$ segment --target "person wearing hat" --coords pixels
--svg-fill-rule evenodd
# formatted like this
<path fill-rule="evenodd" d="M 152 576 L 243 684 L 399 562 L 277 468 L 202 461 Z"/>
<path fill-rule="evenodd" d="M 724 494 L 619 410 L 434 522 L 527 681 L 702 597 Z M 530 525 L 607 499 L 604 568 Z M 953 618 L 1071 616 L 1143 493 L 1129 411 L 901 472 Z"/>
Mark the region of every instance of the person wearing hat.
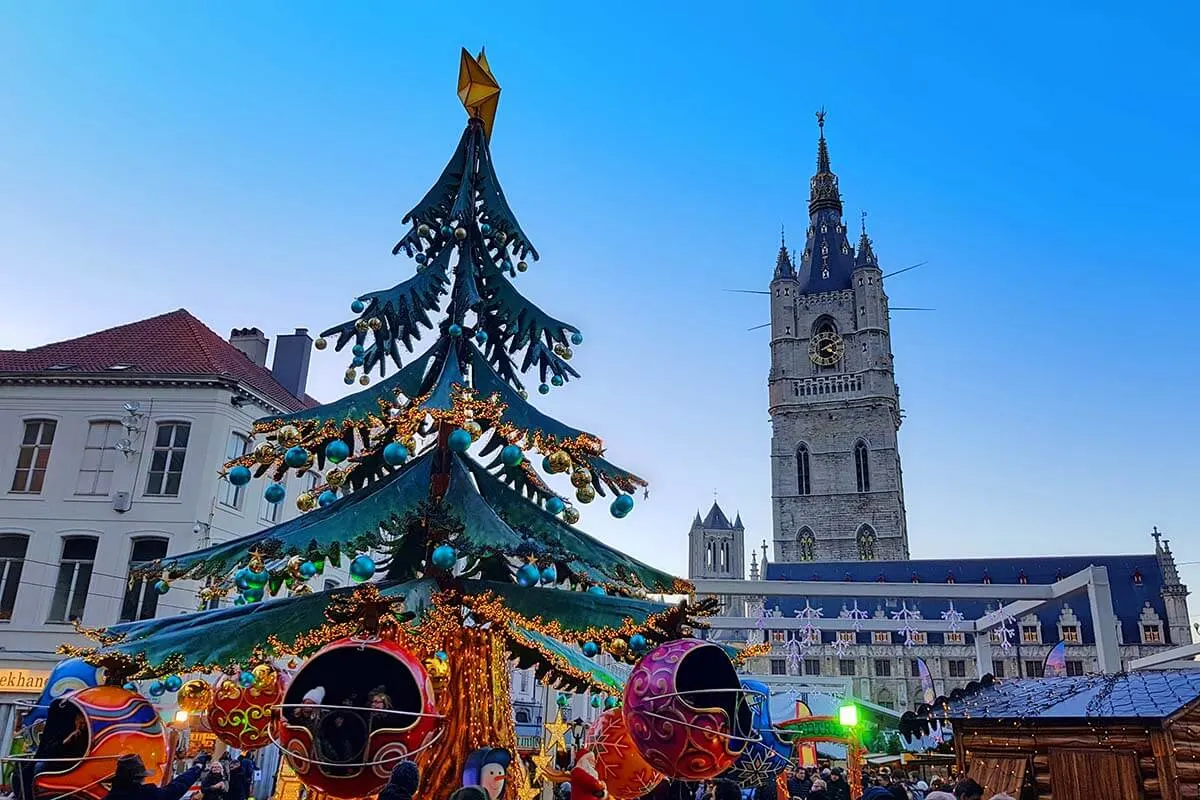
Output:
<path fill-rule="evenodd" d="M 392 771 L 388 784 L 381 790 L 378 796 L 378 800 L 412 800 L 419 786 L 420 774 L 417 764 L 409 759 L 400 762 Z"/>
<path fill-rule="evenodd" d="M 830 770 L 830 775 L 826 781 L 827 785 L 827 794 L 831 800 L 851 800 L 851 790 L 848 782 L 841 767 L 835 767 Z"/>
<path fill-rule="evenodd" d="M 209 754 L 203 753 L 197 757 L 192 766 L 165 786 L 159 787 L 145 784 L 144 780 L 150 774 L 140 756 L 133 754 L 127 754 L 120 757 L 117 762 L 110 790 L 104 800 L 180 800 L 196 781 L 211 758 Z"/>

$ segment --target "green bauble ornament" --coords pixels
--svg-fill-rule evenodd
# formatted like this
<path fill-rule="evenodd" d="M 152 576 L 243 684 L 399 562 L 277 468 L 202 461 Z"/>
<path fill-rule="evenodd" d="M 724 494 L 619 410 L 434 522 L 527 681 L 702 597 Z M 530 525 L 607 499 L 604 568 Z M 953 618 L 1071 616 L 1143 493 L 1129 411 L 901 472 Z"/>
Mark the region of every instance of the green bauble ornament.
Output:
<path fill-rule="evenodd" d="M 572 485 L 578 489 L 588 486 L 592 483 L 592 476 L 589 470 L 584 467 L 578 467 L 572 474 L 570 480 Z"/>

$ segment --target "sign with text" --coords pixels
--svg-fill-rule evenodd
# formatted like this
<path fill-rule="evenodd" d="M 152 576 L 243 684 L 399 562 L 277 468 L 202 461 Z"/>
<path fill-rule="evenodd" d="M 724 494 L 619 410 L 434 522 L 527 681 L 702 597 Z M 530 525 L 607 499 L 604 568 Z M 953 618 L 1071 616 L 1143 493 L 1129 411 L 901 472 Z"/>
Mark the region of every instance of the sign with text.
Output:
<path fill-rule="evenodd" d="M 50 672 L 44 671 L 0 667 L 0 693 L 22 693 L 39 694 L 44 688 Z"/>

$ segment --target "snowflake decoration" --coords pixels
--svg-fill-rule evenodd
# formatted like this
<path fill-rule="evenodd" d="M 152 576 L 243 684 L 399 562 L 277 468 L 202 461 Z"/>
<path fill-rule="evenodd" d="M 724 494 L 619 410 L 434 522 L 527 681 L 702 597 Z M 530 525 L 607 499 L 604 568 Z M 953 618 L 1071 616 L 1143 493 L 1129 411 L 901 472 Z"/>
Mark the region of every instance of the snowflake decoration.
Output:
<path fill-rule="evenodd" d="M 766 598 L 760 598 L 758 599 L 747 601 L 747 607 L 748 615 L 756 620 L 755 627 L 759 630 L 763 629 L 765 625 L 765 621 L 769 616 L 766 605 Z"/>
<path fill-rule="evenodd" d="M 819 645 L 821 641 L 821 631 L 817 623 L 823 616 L 823 610 L 819 607 L 815 608 L 811 606 L 808 600 L 806 599 L 804 608 L 796 611 L 795 616 L 806 623 L 799 630 L 798 641 L 801 648 Z"/>
<path fill-rule="evenodd" d="M 912 627 L 912 621 L 922 619 L 920 610 L 918 608 L 908 609 L 906 601 L 900 610 L 892 613 L 892 619 L 903 623 L 898 632 L 904 636 L 904 647 L 913 647 L 916 643 L 914 636 L 918 631 Z"/>
<path fill-rule="evenodd" d="M 832 646 L 837 656 L 844 657 L 849 649 L 854 643 L 854 642 L 846 640 L 837 635 L 832 643 Z"/>
<path fill-rule="evenodd" d="M 1016 636 L 1015 626 L 1016 619 L 1007 613 L 1003 618 L 1000 624 L 995 630 L 995 634 L 1000 640 L 1000 645 L 1001 649 L 1007 651 L 1013 647 L 1012 641 Z"/>
<path fill-rule="evenodd" d="M 802 644 L 799 638 L 791 638 L 787 644 L 787 662 L 789 670 L 792 674 L 798 674 L 801 661 L 801 654 Z"/>
<path fill-rule="evenodd" d="M 950 632 L 957 632 L 959 629 L 959 624 L 964 621 L 964 614 L 955 608 L 952 599 L 949 603 L 949 608 L 945 611 L 941 612 L 941 616 L 942 620 L 948 623 Z"/>
<path fill-rule="evenodd" d="M 839 618 L 853 620 L 853 628 L 855 632 L 861 631 L 861 620 L 869 618 L 869 613 L 859 608 L 856 599 L 853 602 L 853 608 L 849 609 L 843 608 L 839 614 Z"/>

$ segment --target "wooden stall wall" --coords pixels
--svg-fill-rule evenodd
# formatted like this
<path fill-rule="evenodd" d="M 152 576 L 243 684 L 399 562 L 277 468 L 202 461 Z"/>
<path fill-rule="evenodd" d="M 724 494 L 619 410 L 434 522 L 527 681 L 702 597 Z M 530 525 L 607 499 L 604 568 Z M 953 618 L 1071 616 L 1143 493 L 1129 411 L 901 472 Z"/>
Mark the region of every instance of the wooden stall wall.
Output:
<path fill-rule="evenodd" d="M 1200 704 L 1193 703 L 1190 707 L 1175 716 L 1165 724 L 1163 736 L 1158 744 L 1158 749 L 1161 754 L 1161 762 L 1175 775 L 1178 788 L 1176 797 L 1171 797 L 1166 800 L 1200 800 Z"/>
<path fill-rule="evenodd" d="M 1011 759 L 1029 757 L 1034 792 L 1029 795 L 1040 800 L 1074 800 L 1079 796 L 1070 792 L 1071 777 L 1059 784 L 1052 773 L 1052 750 L 1075 751 L 1098 757 L 1112 756 L 1105 763 L 1115 774 L 1124 769 L 1129 776 L 1121 786 L 1137 786 L 1136 792 L 1131 795 L 1113 793 L 1106 787 L 1105 793 L 1088 795 L 1086 800 L 1200 800 L 1195 783 L 1190 791 L 1177 781 L 1172 762 L 1162 755 L 1169 741 L 1169 735 L 1148 725 L 1117 725 L 1047 726 L 985 720 L 975 721 L 958 720 L 955 724 L 956 749 L 960 769 L 970 770 L 973 759 L 999 755 Z M 999 790 L 988 786 L 985 798 Z M 1200 718 L 1196 718 L 1195 728 L 1200 733 Z"/>

